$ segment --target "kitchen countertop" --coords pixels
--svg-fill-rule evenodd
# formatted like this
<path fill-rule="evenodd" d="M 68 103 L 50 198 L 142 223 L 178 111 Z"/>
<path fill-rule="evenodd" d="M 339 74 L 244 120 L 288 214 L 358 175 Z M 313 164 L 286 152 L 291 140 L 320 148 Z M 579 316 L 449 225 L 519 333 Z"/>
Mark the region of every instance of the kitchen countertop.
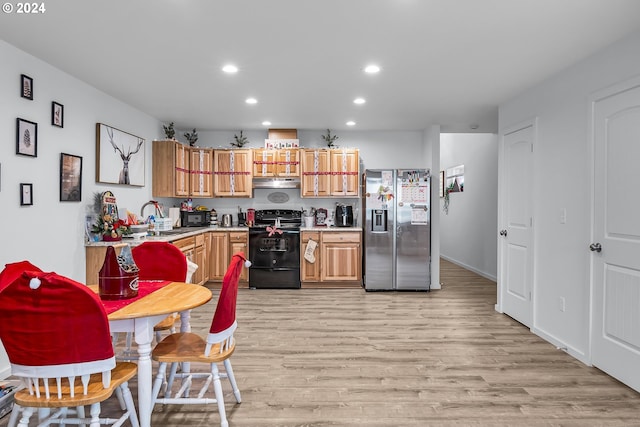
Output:
<path fill-rule="evenodd" d="M 146 241 L 161 241 L 172 242 L 180 239 L 197 235 L 205 232 L 214 231 L 226 232 L 229 231 L 248 231 L 250 227 L 244 226 L 227 227 L 213 226 L 207 227 L 193 227 L 193 229 L 186 227 L 178 229 L 173 229 L 172 234 L 157 236 L 147 236 L 140 238 L 124 238 L 120 241 L 111 241 L 107 242 L 103 241 L 85 243 L 85 247 L 90 247 L 111 246 L 121 244 L 128 244 L 131 246 L 136 246 Z M 300 227 L 301 231 L 339 232 L 355 231 L 360 232 L 363 230 L 359 227 Z M 184 232 L 177 232 L 179 230 Z"/>

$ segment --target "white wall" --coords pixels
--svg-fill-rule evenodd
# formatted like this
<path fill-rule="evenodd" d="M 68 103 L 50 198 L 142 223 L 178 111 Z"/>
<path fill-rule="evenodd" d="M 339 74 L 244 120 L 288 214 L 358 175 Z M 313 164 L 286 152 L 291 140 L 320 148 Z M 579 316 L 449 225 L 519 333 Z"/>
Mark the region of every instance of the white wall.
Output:
<path fill-rule="evenodd" d="M 591 221 L 591 156 L 588 123 L 588 98 L 591 93 L 640 74 L 640 31 L 524 92 L 501 106 L 499 112 L 499 125 L 502 134 L 508 127 L 538 117 L 538 138 L 535 143 L 534 160 L 534 290 L 534 322 L 533 331 L 559 346 L 567 347 L 570 353 L 584 361 L 589 360 L 590 286 L 589 276 Z M 566 301 L 566 311 L 560 312 L 557 302 L 562 295 Z M 563 207 L 567 211 L 566 224 L 560 224 L 560 211 Z"/>
<path fill-rule="evenodd" d="M 121 207 L 136 210 L 151 196 L 151 167 L 146 168 L 146 187 L 95 184 L 95 126 L 98 121 L 147 139 L 145 146 L 147 161 L 151 159 L 151 140 L 160 136 L 162 128 L 157 120 L 113 98 L 0 40 L 0 97 L 3 101 L 0 105 L 0 147 L 1 180 L 0 197 L 0 234 L 2 241 L 0 248 L 0 266 L 10 262 L 26 259 L 45 270 L 54 271 L 79 281 L 85 279 L 84 220 L 85 209 L 91 205 L 94 192 L 110 190 L 114 193 Z M 59 202 L 60 156 L 63 152 L 83 157 L 82 202 Z M 15 155 L 16 125 L 17 117 L 38 123 L 37 158 Z M 25 74 L 34 79 L 32 101 L 19 97 L 20 74 Z M 64 104 L 64 128 L 51 126 L 51 101 Z M 19 183 L 33 183 L 33 206 L 20 206 Z"/>
<path fill-rule="evenodd" d="M 464 164 L 464 192 L 451 193 L 448 214 L 442 211 L 444 199 L 439 200 L 440 214 L 440 248 L 442 257 L 492 280 L 496 280 L 497 258 L 497 197 L 498 163 L 498 139 L 496 134 L 441 134 L 440 139 L 440 154 L 441 170 Z"/>

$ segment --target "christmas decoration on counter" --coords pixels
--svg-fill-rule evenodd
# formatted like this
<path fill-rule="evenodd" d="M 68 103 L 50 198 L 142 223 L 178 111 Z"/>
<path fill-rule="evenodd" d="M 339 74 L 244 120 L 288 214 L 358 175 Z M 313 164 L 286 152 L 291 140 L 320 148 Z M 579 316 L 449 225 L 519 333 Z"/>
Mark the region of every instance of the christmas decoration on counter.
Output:
<path fill-rule="evenodd" d="M 175 138 L 174 122 L 172 122 L 168 125 L 169 126 L 163 125 L 163 130 L 167 139 L 172 140 L 176 139 Z"/>
<path fill-rule="evenodd" d="M 232 145 L 231 146 L 235 147 L 240 148 L 249 143 L 247 137 L 243 136 L 243 132 L 241 129 L 239 136 L 235 134 L 234 135 L 234 140 L 236 141 L 229 143 Z"/>
<path fill-rule="evenodd" d="M 183 134 L 184 136 L 187 140 L 189 144 L 189 146 L 193 147 L 197 141 L 198 139 L 198 135 L 196 130 L 195 127 L 191 133 L 187 132 Z"/>
<path fill-rule="evenodd" d="M 125 221 L 119 218 L 115 195 L 109 191 L 102 193 L 94 193 L 94 203 L 93 208 L 97 218 L 92 228 L 92 232 L 100 235 L 102 241 L 117 241 L 121 240 L 123 235 L 127 235 L 131 234 L 131 230 Z"/>
<path fill-rule="evenodd" d="M 335 147 L 334 143 L 339 137 L 336 135 L 331 135 L 331 133 L 330 129 L 327 129 L 327 133 L 326 135 L 322 135 L 322 139 L 326 142 L 328 147 L 332 148 Z"/>

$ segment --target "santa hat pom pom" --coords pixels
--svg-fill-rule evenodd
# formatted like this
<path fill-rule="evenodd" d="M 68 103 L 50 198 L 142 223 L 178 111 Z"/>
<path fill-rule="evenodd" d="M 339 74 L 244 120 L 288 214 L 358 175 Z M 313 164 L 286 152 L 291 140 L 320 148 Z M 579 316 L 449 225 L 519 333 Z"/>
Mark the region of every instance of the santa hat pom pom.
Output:
<path fill-rule="evenodd" d="M 29 285 L 31 289 L 35 289 L 34 290 L 39 288 L 41 284 L 41 282 L 39 278 L 32 278 Z"/>
<path fill-rule="evenodd" d="M 248 268 L 252 265 L 251 261 L 247 260 L 245 260 L 244 264 L 246 268 Z"/>

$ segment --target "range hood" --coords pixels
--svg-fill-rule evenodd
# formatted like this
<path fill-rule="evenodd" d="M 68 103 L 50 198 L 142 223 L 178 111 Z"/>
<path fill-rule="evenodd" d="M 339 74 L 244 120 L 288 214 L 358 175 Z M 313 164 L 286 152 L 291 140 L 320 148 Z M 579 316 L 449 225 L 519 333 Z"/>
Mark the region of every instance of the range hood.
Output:
<path fill-rule="evenodd" d="M 290 178 L 257 178 L 253 177 L 253 189 L 291 189 L 300 188 L 300 178 L 296 177 Z"/>

